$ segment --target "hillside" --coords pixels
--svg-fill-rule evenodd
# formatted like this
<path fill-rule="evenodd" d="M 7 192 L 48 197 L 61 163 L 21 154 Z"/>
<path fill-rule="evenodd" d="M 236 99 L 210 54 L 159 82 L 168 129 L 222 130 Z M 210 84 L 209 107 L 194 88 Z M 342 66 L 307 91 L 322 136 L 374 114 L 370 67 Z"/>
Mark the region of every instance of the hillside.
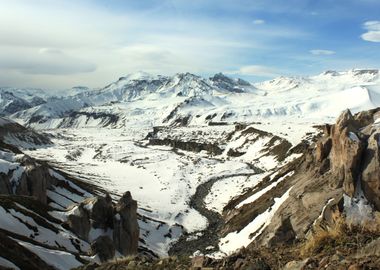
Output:
<path fill-rule="evenodd" d="M 137 257 L 121 258 L 120 266 L 145 264 L 147 270 L 160 264 L 180 269 L 196 266 L 220 269 L 246 269 L 247 265 L 257 263 L 263 269 L 290 269 L 292 263 L 318 269 L 324 256 L 329 270 L 356 264 L 374 267 L 377 263 L 378 219 L 379 131 L 380 82 L 379 70 L 329 71 L 310 77 L 281 77 L 268 81 L 252 84 L 241 79 L 230 78 L 220 73 L 206 79 L 186 72 L 170 76 L 151 75 L 141 72 L 121 77 L 117 81 L 97 90 L 77 89 L 70 95 L 45 99 L 44 103 L 26 108 L 20 107 L 0 120 L 0 139 L 2 170 L 0 180 L 6 184 L 2 191 L 5 211 L 0 227 L 9 241 L 18 239 L 14 245 L 29 246 L 28 250 L 36 255 L 34 262 L 62 269 L 101 262 L 137 252 Z M 54 258 L 38 251 L 42 248 L 66 253 L 59 266 L 51 264 Z M 8 255 L 0 266 L 10 262 L 20 268 L 25 265 Z M 34 216 L 28 216 L 25 208 L 45 219 L 49 225 L 40 224 Z M 358 251 L 371 249 L 371 244 L 375 249 L 367 259 Z M 318 233 L 328 240 L 312 245 Z M 9 225 L 19 221 L 26 226 L 16 225 L 16 232 Z M 335 228 L 343 238 L 329 235 Z M 43 181 L 36 189 L 29 187 L 34 182 Z M 27 208 L 35 203 L 42 211 Z M 356 247 L 349 246 L 354 234 Z M 58 231 L 53 239 L 48 230 Z M 125 239 L 133 248 L 121 245 Z M 27 196 L 25 204 L 18 196 Z M 20 211 L 25 217 L 16 220 Z M 38 168 L 38 177 L 28 176 L 37 174 L 33 168 Z"/>

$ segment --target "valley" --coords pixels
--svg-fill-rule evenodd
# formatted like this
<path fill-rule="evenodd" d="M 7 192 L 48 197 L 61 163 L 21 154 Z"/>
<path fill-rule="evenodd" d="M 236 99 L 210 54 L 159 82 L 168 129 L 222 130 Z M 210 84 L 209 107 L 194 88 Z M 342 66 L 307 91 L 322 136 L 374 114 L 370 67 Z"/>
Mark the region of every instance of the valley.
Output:
<path fill-rule="evenodd" d="M 19 238 L 18 243 L 39 255 L 38 248 L 52 248 L 40 259 L 48 265 L 55 251 L 70 252 L 67 256 L 77 258 L 69 266 L 74 267 L 91 262 L 101 263 L 103 254 L 95 251 L 94 242 L 108 236 L 117 250 L 106 259 L 122 257 L 124 248 L 118 244 L 123 235 L 118 226 L 123 209 L 136 201 L 137 212 L 124 215 L 136 216 L 139 230 L 138 243 L 138 255 L 156 259 L 170 256 L 207 257 L 211 260 L 224 260 L 245 248 L 251 250 L 254 246 L 273 247 L 296 242 L 307 237 L 326 211 L 332 211 L 347 193 L 355 208 L 360 201 L 356 194 L 345 173 L 344 180 L 337 180 L 346 166 L 333 159 L 356 143 L 363 142 L 358 148 L 363 149 L 368 145 L 364 142 L 378 130 L 378 113 L 375 108 L 380 107 L 380 78 L 378 70 L 351 70 L 340 72 L 328 72 L 308 77 L 280 77 L 270 81 L 253 84 L 219 74 L 206 79 L 189 73 L 182 73 L 171 76 L 162 76 L 139 73 L 128 75 L 101 89 L 83 91 L 62 97 L 48 97 L 38 91 L 34 92 L 42 103 L 34 106 L 25 98 L 23 90 L 14 91 L 14 95 L 3 94 L 1 102 L 6 105 L 0 123 L 0 137 L 3 145 L 1 160 L 7 167 L 0 171 L 4 186 L 12 185 L 13 189 L 7 188 L 9 195 L 26 195 L 27 190 L 34 190 L 31 176 L 23 176 L 29 165 L 20 161 L 18 157 L 9 158 L 7 152 L 26 156 L 47 170 L 52 180 L 44 187 L 50 222 L 69 230 L 72 238 L 79 237 L 82 247 L 78 249 L 42 241 L 25 243 Z M 335 133 L 348 143 L 330 150 L 339 143 L 331 137 L 328 144 L 325 137 Z M 82 232 L 77 226 L 77 222 L 88 222 L 87 214 L 91 222 L 88 231 Z M 113 217 L 91 207 L 99 202 L 100 208 L 112 211 Z M 19 217 L 27 227 L 33 223 L 28 217 Z M 342 127 L 350 126 L 348 130 L 329 130 L 345 122 Z M 6 232 L 10 230 L 8 224 L 0 222 L 0 229 Z M 353 160 L 348 158 L 347 165 L 362 161 L 359 157 Z M 72 190 L 67 182 L 80 184 Z M 69 269 L 64 263 L 55 267 L 59 269 Z M 21 189 L 25 177 L 29 188 Z M 325 220 L 332 222 L 331 213 Z M 64 236 L 55 241 L 66 241 Z"/>

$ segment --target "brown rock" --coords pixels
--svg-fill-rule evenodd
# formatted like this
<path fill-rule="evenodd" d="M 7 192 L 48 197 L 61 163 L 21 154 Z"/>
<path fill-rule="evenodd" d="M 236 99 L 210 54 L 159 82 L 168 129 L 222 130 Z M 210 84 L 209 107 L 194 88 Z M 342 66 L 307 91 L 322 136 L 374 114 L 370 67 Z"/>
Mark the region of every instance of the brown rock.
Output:
<path fill-rule="evenodd" d="M 193 269 L 202 268 L 204 266 L 205 258 L 204 256 L 195 256 L 197 257 L 193 257 L 191 263 Z"/>
<path fill-rule="evenodd" d="M 368 200 L 374 205 L 377 210 L 380 210 L 380 152 L 379 148 L 380 140 L 380 133 L 373 133 L 368 140 L 368 146 L 365 151 L 362 176 L 362 188 L 365 195 Z"/>
<path fill-rule="evenodd" d="M 346 110 L 338 119 L 337 123 L 331 127 L 331 132 L 332 146 L 330 156 L 332 170 L 336 176 L 331 184 L 335 188 L 343 187 L 344 191 L 350 196 L 354 195 L 356 180 L 358 179 L 360 172 L 360 162 L 365 145 L 359 138 L 358 134 L 357 125 L 350 111 Z M 358 140 L 350 138 L 350 133 L 354 133 Z"/>
<path fill-rule="evenodd" d="M 348 270 L 361 270 L 364 268 L 362 267 L 358 264 L 354 264 L 350 266 L 349 265 Z"/>
<path fill-rule="evenodd" d="M 284 270 L 302 270 L 307 264 L 309 259 L 306 259 L 302 261 L 291 261 L 287 263 L 283 269 Z"/>
<path fill-rule="evenodd" d="M 318 162 L 322 162 L 323 160 L 327 158 L 330 152 L 332 144 L 332 142 L 331 138 L 325 138 L 325 139 L 320 141 L 317 143 L 316 154 L 316 159 Z"/>

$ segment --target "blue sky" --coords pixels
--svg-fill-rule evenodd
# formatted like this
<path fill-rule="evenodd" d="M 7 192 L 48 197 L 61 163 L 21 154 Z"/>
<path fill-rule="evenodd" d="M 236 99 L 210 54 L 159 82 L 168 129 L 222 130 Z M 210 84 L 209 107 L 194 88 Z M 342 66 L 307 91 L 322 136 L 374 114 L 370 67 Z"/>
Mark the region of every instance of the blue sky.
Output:
<path fill-rule="evenodd" d="M 220 72 L 254 81 L 269 79 L 281 75 L 303 75 L 316 74 L 328 69 L 341 70 L 353 68 L 380 68 L 380 0 L 232 0 L 194 0 L 190 1 L 162 0 L 158 1 L 148 0 L 131 1 L 121 0 L 0 0 L 0 85 L 57 88 L 65 88 L 77 85 L 87 85 L 91 87 L 100 87 L 126 74 L 141 70 L 155 74 L 169 75 L 178 72 L 190 72 L 205 76 Z"/>

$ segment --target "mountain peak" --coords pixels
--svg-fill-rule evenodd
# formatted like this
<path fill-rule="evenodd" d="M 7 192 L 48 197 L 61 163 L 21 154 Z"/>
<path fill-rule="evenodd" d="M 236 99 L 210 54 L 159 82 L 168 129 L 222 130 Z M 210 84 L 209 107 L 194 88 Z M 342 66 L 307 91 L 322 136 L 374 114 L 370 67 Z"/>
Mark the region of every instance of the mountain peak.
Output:
<path fill-rule="evenodd" d="M 154 76 L 146 72 L 140 71 L 132 73 L 131 73 L 123 77 L 121 77 L 117 80 L 120 81 L 130 81 L 143 80 L 150 79 Z"/>

